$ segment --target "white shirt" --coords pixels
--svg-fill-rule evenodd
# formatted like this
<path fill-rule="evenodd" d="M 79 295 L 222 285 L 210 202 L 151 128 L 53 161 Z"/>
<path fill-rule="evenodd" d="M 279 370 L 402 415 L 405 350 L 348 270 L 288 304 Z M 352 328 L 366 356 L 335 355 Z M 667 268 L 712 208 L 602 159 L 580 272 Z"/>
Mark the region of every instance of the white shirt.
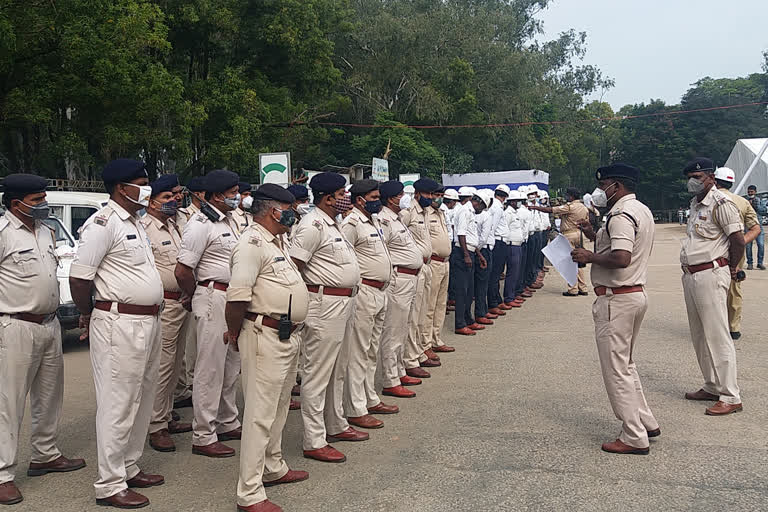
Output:
<path fill-rule="evenodd" d="M 526 206 L 521 204 L 517 211 L 517 213 L 522 223 L 523 232 L 525 236 L 525 241 L 527 241 L 530 234 L 534 232 L 535 230 L 533 226 L 533 217 L 532 212 L 528 210 Z"/>
<path fill-rule="evenodd" d="M 456 239 L 455 245 L 460 247 L 458 236 L 465 236 L 467 248 L 471 253 L 478 247 L 479 241 L 476 215 L 473 210 L 471 211 L 465 206 L 456 206 L 457 211 L 454 218 Z"/>
<path fill-rule="evenodd" d="M 478 233 L 479 247 L 493 249 L 495 241 L 493 234 L 492 218 L 491 213 L 487 208 L 480 213 L 476 215 L 476 221 Z"/>
<path fill-rule="evenodd" d="M 517 246 L 521 245 L 527 239 L 527 231 L 524 232 L 524 224 L 515 208 L 509 207 L 504 212 L 505 220 L 508 227 L 508 239 L 511 244 Z"/>
<path fill-rule="evenodd" d="M 509 230 L 504 213 L 505 212 L 501 201 L 496 198 L 495 197 L 489 210 L 492 220 L 492 226 L 494 241 L 499 240 L 505 243 L 509 243 Z"/>

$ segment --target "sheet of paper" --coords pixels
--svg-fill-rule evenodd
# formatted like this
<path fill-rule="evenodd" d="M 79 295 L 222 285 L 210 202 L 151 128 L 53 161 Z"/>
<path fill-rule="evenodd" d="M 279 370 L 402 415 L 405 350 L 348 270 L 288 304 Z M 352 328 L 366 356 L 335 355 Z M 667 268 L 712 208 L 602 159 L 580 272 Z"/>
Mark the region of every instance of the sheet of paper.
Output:
<path fill-rule="evenodd" d="M 578 270 L 577 263 L 572 260 L 571 255 L 572 248 L 568 240 L 560 233 L 555 239 L 542 249 L 542 252 L 555 268 L 567 282 L 569 286 L 574 286 L 577 282 L 577 276 Z"/>

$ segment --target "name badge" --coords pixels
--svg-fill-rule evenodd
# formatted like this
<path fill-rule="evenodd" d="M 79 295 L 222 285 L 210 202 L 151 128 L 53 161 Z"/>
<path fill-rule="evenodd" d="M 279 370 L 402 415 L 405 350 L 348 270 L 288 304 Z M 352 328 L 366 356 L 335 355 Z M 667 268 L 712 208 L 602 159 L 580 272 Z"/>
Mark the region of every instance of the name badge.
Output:
<path fill-rule="evenodd" d="M 336 239 L 333 241 L 338 242 L 342 241 L 342 238 L 334 238 Z"/>
<path fill-rule="evenodd" d="M 278 262 L 285 261 L 285 258 L 280 256 L 274 258 L 274 262 Z"/>
<path fill-rule="evenodd" d="M 231 233 L 223 233 L 222 235 L 223 237 L 227 237 L 231 236 Z"/>
<path fill-rule="evenodd" d="M 170 245 L 171 245 L 171 241 L 163 241 L 162 244 L 163 246 Z"/>
<path fill-rule="evenodd" d="M 130 240 L 134 240 L 138 237 L 134 234 L 129 234 L 131 235 L 127 235 L 127 239 Z"/>

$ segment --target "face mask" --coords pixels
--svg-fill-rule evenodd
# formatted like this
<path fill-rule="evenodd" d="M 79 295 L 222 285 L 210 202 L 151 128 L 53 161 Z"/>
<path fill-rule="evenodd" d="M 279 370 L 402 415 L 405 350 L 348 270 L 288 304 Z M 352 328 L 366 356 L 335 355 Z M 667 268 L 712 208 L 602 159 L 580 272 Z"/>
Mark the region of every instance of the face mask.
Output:
<path fill-rule="evenodd" d="M 372 201 L 365 201 L 364 207 L 365 211 L 372 215 L 377 214 L 381 211 L 382 207 L 382 202 L 379 200 Z"/>
<path fill-rule="evenodd" d="M 233 197 L 229 198 L 229 197 L 224 198 L 223 202 L 232 210 L 236 209 L 239 206 L 241 198 L 240 194 L 238 193 Z"/>
<path fill-rule="evenodd" d="M 284 210 L 276 209 L 281 212 L 280 218 L 276 220 L 282 225 L 289 228 L 295 223 L 296 219 L 296 215 L 293 209 L 288 209 Z"/>
<path fill-rule="evenodd" d="M 441 197 L 433 199 L 432 204 L 432 205 L 435 209 L 439 209 L 443 203 L 443 199 L 444 198 Z"/>
<path fill-rule="evenodd" d="M 29 213 L 26 213 L 19 210 L 22 214 L 34 219 L 43 220 L 48 218 L 50 214 L 50 208 L 47 201 L 44 201 L 35 206 L 29 205 L 21 201 L 19 201 L 30 209 Z"/>
<path fill-rule="evenodd" d="M 314 205 L 312 205 L 308 203 L 302 203 L 298 204 L 296 209 L 298 214 L 302 216 L 303 216 L 309 213 Z"/>
<path fill-rule="evenodd" d="M 433 200 L 431 198 L 427 198 L 423 196 L 420 196 L 418 200 L 419 205 L 423 208 L 427 207 L 431 204 Z"/>
<path fill-rule="evenodd" d="M 244 211 L 250 211 L 251 208 L 253 203 L 253 197 L 251 196 L 250 196 L 243 198 L 241 206 Z"/>
<path fill-rule="evenodd" d="M 401 210 L 407 209 L 410 205 L 411 200 L 410 196 L 406 195 L 403 195 L 400 200 L 399 202 L 399 206 Z"/>
<path fill-rule="evenodd" d="M 604 208 L 608 206 L 608 202 L 616 193 L 612 194 L 610 198 L 606 196 L 606 191 L 598 187 L 593 191 L 592 196 L 592 201 L 593 205 L 599 208 Z M 606 189 L 612 187 L 616 183 L 609 185 Z"/>
<path fill-rule="evenodd" d="M 688 192 L 694 195 L 698 195 L 705 190 L 706 186 L 701 180 L 694 178 L 690 178 L 687 183 Z"/>
<path fill-rule="evenodd" d="M 169 216 L 175 216 L 178 208 L 178 204 L 176 200 L 172 200 L 165 203 L 160 203 L 158 210 L 162 213 Z"/>
<path fill-rule="evenodd" d="M 128 200 L 145 208 L 149 205 L 150 198 L 152 190 L 151 186 L 141 186 L 129 183 L 122 183 L 125 185 L 138 188 L 140 189 L 137 201 L 127 195 L 123 194 Z"/>

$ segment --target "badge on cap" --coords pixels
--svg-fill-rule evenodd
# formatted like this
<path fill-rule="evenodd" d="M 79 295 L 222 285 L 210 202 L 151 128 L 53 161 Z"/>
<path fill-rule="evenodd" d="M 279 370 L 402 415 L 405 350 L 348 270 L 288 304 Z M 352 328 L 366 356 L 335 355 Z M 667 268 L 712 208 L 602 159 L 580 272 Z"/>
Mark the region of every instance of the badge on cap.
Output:
<path fill-rule="evenodd" d="M 597 171 L 597 179 L 600 180 L 602 179 L 602 175 L 600 171 Z"/>

